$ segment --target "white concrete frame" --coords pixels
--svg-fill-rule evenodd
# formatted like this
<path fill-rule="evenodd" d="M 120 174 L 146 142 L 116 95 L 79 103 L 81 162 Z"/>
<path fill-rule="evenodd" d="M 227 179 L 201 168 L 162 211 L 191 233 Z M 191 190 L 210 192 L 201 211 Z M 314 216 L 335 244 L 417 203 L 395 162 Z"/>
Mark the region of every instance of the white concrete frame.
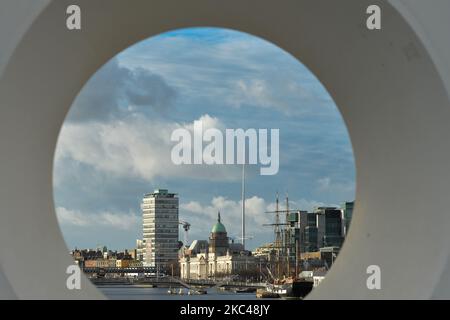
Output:
<path fill-rule="evenodd" d="M 57 136 L 72 101 L 92 74 L 114 55 L 141 40 L 168 30 L 196 26 L 214 26 L 240 30 L 266 39 L 291 53 L 314 72 L 333 97 L 347 124 L 354 150 L 357 173 L 356 205 L 351 229 L 345 245 L 332 269 L 321 285 L 309 297 L 345 299 L 450 298 L 450 231 L 449 197 L 450 183 L 450 98 L 450 0 L 393 0 L 389 1 L 345 0 L 231 0 L 227 1 L 203 0 L 68 1 L 62 0 L 2 0 L 0 9 L 0 298 L 102 298 L 101 294 L 83 277 L 82 290 L 67 290 L 65 269 L 71 262 L 55 216 L 52 191 L 52 165 Z M 82 7 L 82 31 L 68 31 L 65 27 L 65 8 L 74 2 Z M 365 27 L 365 9 L 370 3 L 382 6 L 382 31 L 368 31 Z M 373 263 L 381 267 L 381 290 L 368 290 L 366 268 Z"/>

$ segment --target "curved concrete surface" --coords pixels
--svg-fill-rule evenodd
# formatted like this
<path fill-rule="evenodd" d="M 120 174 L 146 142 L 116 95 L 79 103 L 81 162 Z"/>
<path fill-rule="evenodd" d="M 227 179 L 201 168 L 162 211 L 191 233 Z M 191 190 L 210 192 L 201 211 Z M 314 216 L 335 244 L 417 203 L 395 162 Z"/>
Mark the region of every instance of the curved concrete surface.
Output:
<path fill-rule="evenodd" d="M 450 29 L 450 1 L 436 0 L 426 5 L 420 0 L 377 1 L 355 0 L 342 1 L 306 0 L 194 1 L 158 0 L 136 0 L 125 5 L 123 1 L 36 1 L 33 6 L 24 6 L 24 1 L 7 0 L 0 3 L 0 30 L 9 30 L 0 33 L 0 148 L 1 152 L 0 173 L 0 297 L 37 298 L 102 298 L 101 294 L 83 277 L 82 290 L 67 290 L 65 269 L 71 262 L 55 217 L 52 193 L 52 164 L 57 135 L 72 101 L 89 77 L 112 56 L 140 40 L 176 28 L 196 26 L 214 26 L 236 29 L 267 39 L 294 55 L 314 72 L 334 98 L 346 122 L 353 145 L 357 172 L 356 208 L 351 230 L 336 262 L 321 286 L 308 298 L 385 298 L 450 298 L 450 275 L 448 193 L 450 186 L 450 149 L 448 143 L 450 136 L 450 43 L 445 31 Z M 68 31 L 65 27 L 65 7 L 75 2 L 82 6 L 83 31 Z M 382 6 L 382 31 L 368 31 L 365 27 L 365 8 L 374 2 Z M 366 268 L 373 263 L 381 267 L 381 290 L 368 290 Z"/>

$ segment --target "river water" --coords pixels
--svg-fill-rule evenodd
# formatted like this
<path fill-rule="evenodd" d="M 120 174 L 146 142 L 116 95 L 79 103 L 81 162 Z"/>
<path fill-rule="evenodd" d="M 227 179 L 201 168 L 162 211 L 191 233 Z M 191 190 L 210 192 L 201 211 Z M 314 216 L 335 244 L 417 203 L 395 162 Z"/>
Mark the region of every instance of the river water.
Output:
<path fill-rule="evenodd" d="M 153 288 L 144 286 L 122 285 L 100 285 L 96 287 L 108 298 L 115 300 L 256 300 L 256 293 L 237 293 L 219 290 L 216 288 L 207 289 L 207 295 L 188 295 L 186 289 L 183 290 L 185 294 L 181 295 L 175 294 L 167 294 L 168 288 Z M 179 288 L 174 289 L 178 292 Z"/>

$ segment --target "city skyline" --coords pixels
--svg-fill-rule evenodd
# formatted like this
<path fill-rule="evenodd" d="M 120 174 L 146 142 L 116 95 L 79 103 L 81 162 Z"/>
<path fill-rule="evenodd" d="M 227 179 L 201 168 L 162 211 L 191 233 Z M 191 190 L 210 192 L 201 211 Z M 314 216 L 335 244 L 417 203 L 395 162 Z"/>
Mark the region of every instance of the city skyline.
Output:
<path fill-rule="evenodd" d="M 200 238 L 214 221 L 218 209 L 229 226 L 229 235 L 236 237 L 240 234 L 240 210 L 240 169 L 238 165 L 216 166 L 172 166 L 167 158 L 170 147 L 170 131 L 177 127 L 190 127 L 195 120 L 201 120 L 208 126 L 222 128 L 280 128 L 280 171 L 274 177 L 260 177 L 256 166 L 249 166 L 246 191 L 247 233 L 254 238 L 248 241 L 250 249 L 273 240 L 272 231 L 260 225 L 272 221 L 272 216 L 263 213 L 274 209 L 276 191 L 283 199 L 285 193 L 289 193 L 291 208 L 306 210 L 323 205 L 336 206 L 345 201 L 354 201 L 354 162 L 351 146 L 345 126 L 333 101 L 321 84 L 303 65 L 281 49 L 261 39 L 235 31 L 210 28 L 195 28 L 170 32 L 143 41 L 127 49 L 102 67 L 85 86 L 76 99 L 61 131 L 55 156 L 54 179 L 55 206 L 68 247 L 87 247 L 103 244 L 116 249 L 133 247 L 135 240 L 142 237 L 141 225 L 142 219 L 139 206 L 142 196 L 159 188 L 173 190 L 180 194 L 180 218 L 191 223 L 190 239 Z M 180 240 L 184 232 L 180 227 Z"/>

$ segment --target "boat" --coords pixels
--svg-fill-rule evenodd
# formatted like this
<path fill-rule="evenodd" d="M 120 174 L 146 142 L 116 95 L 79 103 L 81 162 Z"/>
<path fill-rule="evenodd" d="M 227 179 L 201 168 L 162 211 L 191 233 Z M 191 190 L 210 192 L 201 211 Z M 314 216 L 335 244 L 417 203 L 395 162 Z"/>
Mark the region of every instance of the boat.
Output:
<path fill-rule="evenodd" d="M 283 296 L 284 297 L 279 297 L 283 300 L 302 300 L 302 299 L 301 297 L 297 297 Z"/>
<path fill-rule="evenodd" d="M 272 292 L 267 291 L 265 288 L 261 288 L 256 290 L 256 297 L 259 298 L 279 298 L 281 297 L 277 294 Z"/>
<path fill-rule="evenodd" d="M 191 289 L 188 291 L 188 295 L 202 295 L 207 294 L 207 291 L 203 289 Z"/>
<path fill-rule="evenodd" d="M 290 297 L 298 297 L 303 298 L 309 294 L 312 290 L 314 286 L 314 281 L 311 279 L 298 279 L 292 282 L 292 290 Z"/>
<path fill-rule="evenodd" d="M 244 288 L 238 288 L 233 291 L 236 293 L 252 293 L 256 292 L 256 288 L 248 287 Z"/>
<path fill-rule="evenodd" d="M 276 294 L 280 296 L 285 296 L 289 294 L 287 293 L 290 293 L 291 286 L 288 284 L 270 284 L 270 283 L 266 285 L 266 291 L 272 293 Z"/>
<path fill-rule="evenodd" d="M 311 292 L 313 288 L 314 283 L 311 279 L 302 278 L 300 279 L 287 279 L 282 282 L 274 283 L 270 283 L 266 285 L 266 291 L 275 294 L 279 295 L 281 297 L 294 297 L 303 298 Z"/>
<path fill-rule="evenodd" d="M 174 290 L 171 288 L 169 288 L 167 292 L 169 294 L 175 294 L 175 290 Z"/>
<path fill-rule="evenodd" d="M 196 294 L 201 295 L 207 294 L 207 291 L 203 289 L 198 289 L 197 291 L 196 289 Z"/>

